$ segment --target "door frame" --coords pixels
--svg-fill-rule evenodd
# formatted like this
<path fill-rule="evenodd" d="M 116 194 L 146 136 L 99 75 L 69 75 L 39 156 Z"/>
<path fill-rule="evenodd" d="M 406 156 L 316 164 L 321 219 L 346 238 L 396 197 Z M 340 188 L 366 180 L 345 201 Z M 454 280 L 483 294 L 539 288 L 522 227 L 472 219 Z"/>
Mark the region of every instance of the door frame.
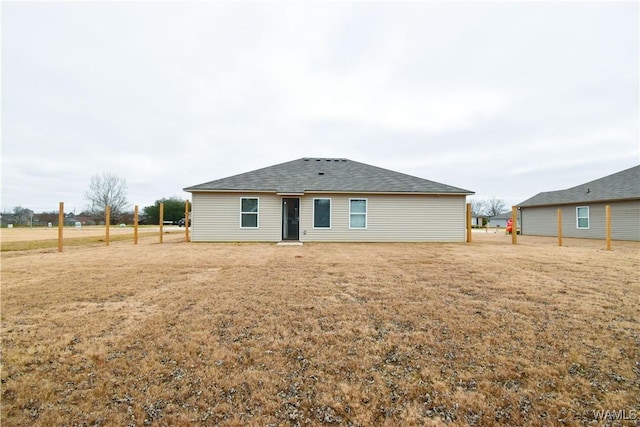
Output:
<path fill-rule="evenodd" d="M 282 210 L 281 215 L 281 237 L 283 241 L 299 241 L 300 235 L 300 211 L 301 197 L 282 197 L 281 206 Z M 289 209 L 286 203 L 289 201 L 295 201 L 296 206 L 294 207 L 296 214 L 295 220 L 297 229 L 295 233 L 295 237 L 290 237 L 292 230 L 289 229 L 288 220 Z"/>

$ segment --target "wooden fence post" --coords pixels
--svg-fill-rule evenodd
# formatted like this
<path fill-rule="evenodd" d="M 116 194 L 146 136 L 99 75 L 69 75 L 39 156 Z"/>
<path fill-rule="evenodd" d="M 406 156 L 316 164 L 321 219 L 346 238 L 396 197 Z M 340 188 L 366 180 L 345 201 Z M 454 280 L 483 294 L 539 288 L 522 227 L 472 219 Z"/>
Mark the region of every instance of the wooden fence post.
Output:
<path fill-rule="evenodd" d="M 109 246 L 110 240 L 110 206 L 108 205 L 106 206 L 105 217 L 105 238 L 106 246 Z"/>
<path fill-rule="evenodd" d="M 518 227 L 517 218 L 517 208 L 516 206 L 512 206 L 512 235 L 512 244 L 517 244 L 517 231 Z"/>
<path fill-rule="evenodd" d="M 466 206 L 466 216 L 467 222 L 466 220 L 467 236 L 467 242 L 472 242 L 472 229 L 471 218 L 472 214 L 471 203 L 467 203 Z"/>
<path fill-rule="evenodd" d="M 558 246 L 562 246 L 563 242 L 562 241 L 562 235 L 563 231 L 562 230 L 562 211 L 561 209 L 557 209 L 557 216 L 558 236 Z"/>
<path fill-rule="evenodd" d="M 135 205 L 134 208 L 134 245 L 137 245 L 138 243 L 138 205 Z"/>
<path fill-rule="evenodd" d="M 185 203 L 185 241 L 188 242 L 190 241 L 189 236 L 189 200 L 186 200 Z"/>
<path fill-rule="evenodd" d="M 62 252 L 63 250 L 63 238 L 64 216 L 64 203 L 60 201 L 59 206 L 59 215 L 58 236 L 58 252 Z"/>
<path fill-rule="evenodd" d="M 163 223 L 164 207 L 164 203 L 160 203 L 159 208 L 159 231 L 160 229 L 159 238 L 159 243 L 163 243 Z"/>
<path fill-rule="evenodd" d="M 611 250 L 611 209 L 610 205 L 606 205 L 605 210 L 606 232 L 606 250 L 609 251 Z"/>

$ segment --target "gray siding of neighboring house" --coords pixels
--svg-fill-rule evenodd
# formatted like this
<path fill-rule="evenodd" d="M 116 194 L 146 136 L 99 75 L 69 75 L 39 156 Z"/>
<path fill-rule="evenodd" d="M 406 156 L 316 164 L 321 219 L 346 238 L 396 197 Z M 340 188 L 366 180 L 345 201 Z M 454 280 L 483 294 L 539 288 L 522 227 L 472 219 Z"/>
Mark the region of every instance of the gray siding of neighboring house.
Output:
<path fill-rule="evenodd" d="M 544 207 L 522 207 L 522 235 L 557 236 L 557 209 L 562 208 L 562 219 L 563 237 L 606 239 L 605 220 L 605 205 L 611 205 L 611 232 L 613 240 L 625 240 L 640 241 L 640 201 L 628 201 L 626 202 L 596 203 L 587 203 L 576 205 L 550 206 Z M 589 229 L 577 229 L 576 207 L 589 206 Z"/>
<path fill-rule="evenodd" d="M 488 225 L 490 227 L 506 228 L 508 219 L 490 219 Z M 517 226 L 520 227 L 520 219 L 517 219 Z"/>
<path fill-rule="evenodd" d="M 491 228 L 492 227 L 506 228 L 507 219 L 490 219 L 488 224 Z"/>
<path fill-rule="evenodd" d="M 458 195 L 454 196 L 343 194 L 318 194 L 308 193 L 300 197 L 300 241 L 307 242 L 315 241 L 336 242 L 415 242 L 426 241 L 449 242 L 465 242 L 466 197 Z M 194 192 L 192 209 L 193 227 L 192 241 L 280 241 L 282 236 L 282 198 L 295 196 L 279 196 L 272 193 L 202 193 Z M 259 229 L 240 229 L 240 197 L 259 197 Z M 331 198 L 331 229 L 313 229 L 313 198 Z M 367 229 L 349 229 L 349 202 L 351 198 L 367 198 Z"/>

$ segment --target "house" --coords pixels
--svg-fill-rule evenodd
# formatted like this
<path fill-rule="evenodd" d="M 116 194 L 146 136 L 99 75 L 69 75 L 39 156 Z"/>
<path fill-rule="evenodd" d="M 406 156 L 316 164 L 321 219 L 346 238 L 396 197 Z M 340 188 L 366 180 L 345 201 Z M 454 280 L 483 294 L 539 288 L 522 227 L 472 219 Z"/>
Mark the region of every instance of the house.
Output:
<path fill-rule="evenodd" d="M 422 241 L 465 242 L 466 197 L 474 192 L 342 158 L 302 158 L 261 169 L 189 187 L 183 190 L 192 193 L 192 241 L 263 241 L 276 242 L 290 240 L 304 242 L 411 242 Z"/>
<path fill-rule="evenodd" d="M 484 223 L 487 218 L 486 216 L 480 215 L 472 214 L 471 219 L 471 223 L 472 227 L 483 227 Z"/>
<path fill-rule="evenodd" d="M 605 205 L 611 206 L 611 239 L 640 241 L 640 166 L 636 166 L 568 189 L 540 193 L 518 204 L 521 214 L 522 234 L 529 235 L 557 236 L 557 210 L 562 209 L 562 224 L 563 236 L 602 239 L 606 238 Z"/>
<path fill-rule="evenodd" d="M 506 212 L 489 218 L 488 226 L 491 227 L 500 228 L 505 229 L 507 225 L 507 221 L 512 218 L 512 212 Z M 517 225 L 520 228 L 520 213 L 518 210 Z"/>
<path fill-rule="evenodd" d="M 18 224 L 18 216 L 14 214 L 10 213 L 3 213 L 1 214 L 0 215 L 0 226 L 3 227 L 7 227 L 10 223 L 12 227 L 17 224 Z"/>

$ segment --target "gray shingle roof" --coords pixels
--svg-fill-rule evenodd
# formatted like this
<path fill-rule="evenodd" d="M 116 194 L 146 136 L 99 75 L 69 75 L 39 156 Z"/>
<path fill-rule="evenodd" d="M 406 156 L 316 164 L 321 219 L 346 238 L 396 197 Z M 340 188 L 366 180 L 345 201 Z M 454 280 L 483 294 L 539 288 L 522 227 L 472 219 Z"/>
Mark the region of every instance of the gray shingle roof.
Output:
<path fill-rule="evenodd" d="M 540 193 L 524 201 L 518 205 L 522 207 L 535 206 L 541 206 L 582 203 L 640 199 L 640 165 L 599 179 L 564 190 L 545 192 Z"/>
<path fill-rule="evenodd" d="M 270 191 L 281 193 L 328 192 L 396 193 L 465 194 L 474 194 L 470 191 L 413 176 L 345 159 L 327 158 L 302 158 L 299 159 L 185 188 L 186 192 L 211 191 Z"/>

